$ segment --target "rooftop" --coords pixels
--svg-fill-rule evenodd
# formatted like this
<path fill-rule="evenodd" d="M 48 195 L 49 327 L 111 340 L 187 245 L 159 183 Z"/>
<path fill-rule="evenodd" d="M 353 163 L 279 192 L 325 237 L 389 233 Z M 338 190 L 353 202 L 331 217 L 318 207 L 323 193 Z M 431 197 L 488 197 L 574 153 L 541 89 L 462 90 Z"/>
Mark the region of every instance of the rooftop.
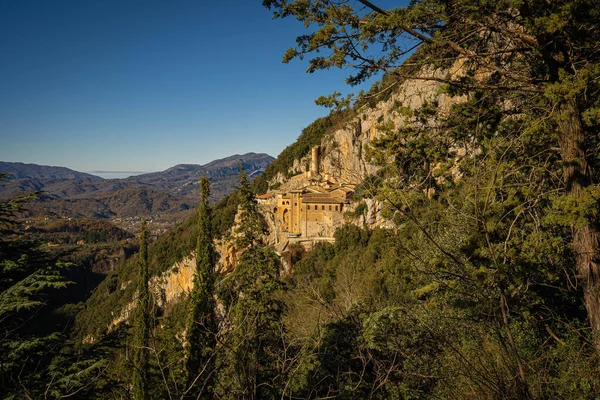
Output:
<path fill-rule="evenodd" d="M 326 194 L 308 193 L 303 195 L 302 200 L 303 203 L 316 203 L 335 204 L 339 204 L 343 203 L 343 200 L 331 196 Z"/>

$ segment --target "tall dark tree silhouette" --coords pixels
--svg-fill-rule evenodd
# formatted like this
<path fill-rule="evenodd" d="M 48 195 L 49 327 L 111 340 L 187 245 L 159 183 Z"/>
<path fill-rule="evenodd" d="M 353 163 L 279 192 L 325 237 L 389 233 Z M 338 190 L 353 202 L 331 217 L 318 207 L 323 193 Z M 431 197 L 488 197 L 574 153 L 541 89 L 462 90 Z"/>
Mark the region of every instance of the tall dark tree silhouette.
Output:
<path fill-rule="evenodd" d="M 52 301 L 58 290 L 65 288 L 69 284 L 61 272 L 66 265 L 45 250 L 39 242 L 28 240 L 23 234 L 16 216 L 23 211 L 22 205 L 36 196 L 28 196 L 0 202 L 0 392 L 3 398 L 41 398 L 48 389 L 43 370 L 51 360 L 55 350 L 65 338 L 60 332 L 49 331 L 42 328 L 45 318 L 52 309 Z M 0 174 L 0 181 L 4 180 L 4 174 Z"/>
<path fill-rule="evenodd" d="M 200 182 L 201 203 L 198 212 L 198 233 L 196 251 L 196 268 L 194 278 L 193 287 L 190 298 L 190 308 L 187 326 L 187 360 L 186 367 L 188 386 L 188 393 L 194 396 L 208 397 L 212 389 L 214 374 L 213 368 L 217 326 L 215 315 L 214 288 L 215 276 L 216 254 L 213 243 L 212 220 L 211 208 L 209 203 L 210 183 L 208 177 L 203 177 Z"/>
<path fill-rule="evenodd" d="M 240 202 L 234 235 L 237 247 L 243 251 L 234 271 L 220 282 L 219 296 L 227 310 L 228 322 L 228 330 L 224 338 L 225 343 L 222 348 L 219 373 L 220 395 L 226 398 L 260 399 L 278 397 L 282 387 L 283 375 L 278 358 L 282 353 L 284 332 L 283 318 L 287 309 L 279 296 L 283 287 L 279 279 L 280 261 L 273 248 L 266 245 L 263 236 L 266 231 L 265 222 L 249 183 L 245 172 L 240 164 L 238 193 Z"/>
<path fill-rule="evenodd" d="M 237 187 L 240 203 L 239 208 L 238 221 L 235 232 L 235 244 L 238 249 L 242 249 L 254 246 L 263 245 L 262 237 L 267 231 L 264 220 L 258 209 L 258 205 L 253 191 L 246 173 L 241 164 L 239 166 L 239 186 Z"/>
<path fill-rule="evenodd" d="M 150 313 L 150 306 L 148 282 L 148 238 L 146 221 L 142 220 L 140 240 L 140 248 L 138 264 L 138 294 L 134 322 L 133 359 L 134 363 L 133 376 L 133 399 L 148 399 L 149 359 Z"/>

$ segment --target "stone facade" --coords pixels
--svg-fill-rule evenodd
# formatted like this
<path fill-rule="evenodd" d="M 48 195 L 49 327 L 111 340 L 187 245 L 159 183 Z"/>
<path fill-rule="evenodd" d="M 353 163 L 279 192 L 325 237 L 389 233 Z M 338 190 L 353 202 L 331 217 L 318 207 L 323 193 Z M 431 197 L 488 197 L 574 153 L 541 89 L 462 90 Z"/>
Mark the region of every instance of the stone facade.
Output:
<path fill-rule="evenodd" d="M 335 229 L 343 224 L 343 213 L 348 201 L 348 196 L 353 190 L 339 187 L 323 189 L 317 186 L 308 186 L 302 189 L 290 191 L 286 193 L 277 193 L 269 203 L 274 206 L 272 211 L 281 223 L 281 230 L 292 236 L 311 237 L 332 236 Z"/>
<path fill-rule="evenodd" d="M 286 191 L 275 191 L 257 197 L 258 202 L 277 219 L 280 232 L 290 237 L 314 238 L 319 237 L 332 237 L 335 230 L 344 223 L 343 213 L 349 204 L 349 197 L 354 189 L 353 185 L 334 182 L 328 175 L 322 176 L 319 170 L 319 145 L 311 151 L 312 158 L 310 171 L 292 178 L 299 183 Z"/>
<path fill-rule="evenodd" d="M 343 224 L 343 214 L 349 203 L 348 196 L 353 191 L 349 188 L 335 187 L 324 190 L 317 186 L 306 186 L 305 188 L 283 192 L 274 192 L 258 197 L 258 201 L 263 210 L 268 210 L 278 221 L 279 231 L 291 237 L 302 237 L 306 238 L 317 237 L 331 237 L 336 228 Z"/>

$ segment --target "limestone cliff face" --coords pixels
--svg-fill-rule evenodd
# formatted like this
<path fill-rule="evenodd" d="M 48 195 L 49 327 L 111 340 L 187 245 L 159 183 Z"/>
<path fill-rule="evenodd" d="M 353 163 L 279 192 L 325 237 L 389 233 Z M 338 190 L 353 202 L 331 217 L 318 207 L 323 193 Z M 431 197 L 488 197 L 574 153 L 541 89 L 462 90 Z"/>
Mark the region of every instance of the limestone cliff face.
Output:
<path fill-rule="evenodd" d="M 378 167 L 371 163 L 366 153 L 371 141 L 383 135 L 381 127 L 385 125 L 394 128 L 413 123 L 412 118 L 402 111 L 409 109 L 414 110 L 433 100 L 437 101 L 441 110 L 447 109 L 451 101 L 443 95 L 438 94 L 440 83 L 429 81 L 407 80 L 398 87 L 388 100 L 380 102 L 373 108 L 363 107 L 354 118 L 348 121 L 343 127 L 324 137 L 320 145 L 319 173 L 337 182 L 358 184 L 367 176 L 376 172 Z M 271 181 L 271 185 L 278 183 L 283 190 L 297 189 L 306 185 L 306 179 L 300 174 L 287 179 L 280 173 Z M 290 171 L 303 171 L 306 165 L 312 164 L 312 155 L 308 154 L 294 163 Z"/>
<path fill-rule="evenodd" d="M 149 282 L 149 288 L 152 300 L 156 306 L 163 309 L 168 305 L 181 299 L 181 297 L 190 293 L 193 287 L 193 282 L 196 265 L 195 251 L 192 251 L 182 260 L 170 266 L 166 271 L 159 275 L 151 278 Z M 243 250 L 235 247 L 233 240 L 215 240 L 215 249 L 218 254 L 218 261 L 216 267 L 216 272 L 220 274 L 226 274 L 232 271 L 235 267 L 240 254 Z M 123 323 L 127 323 L 133 316 L 136 305 L 137 293 L 135 293 L 133 299 L 119 310 L 113 311 L 112 316 L 113 318 L 108 327 L 109 332 L 113 330 Z M 93 342 L 93 337 L 84 339 L 88 342 Z M 231 231 L 235 233 L 235 224 Z M 240 221 L 236 216 L 236 224 Z M 125 286 L 120 289 L 125 289 Z"/>
<path fill-rule="evenodd" d="M 196 264 L 195 254 L 193 252 L 181 261 L 175 264 L 160 276 L 152 278 L 149 285 L 155 300 L 156 305 L 162 308 L 167 304 L 177 300 L 182 294 L 191 292 L 193 285 L 193 281 Z"/>
<path fill-rule="evenodd" d="M 182 260 L 174 264 L 166 271 L 160 275 L 152 277 L 149 282 L 149 290 L 153 301 L 156 306 L 163 308 L 169 303 L 179 300 L 180 296 L 191 291 L 193 284 L 194 271 L 196 263 L 194 254 L 193 252 Z M 132 317 L 136 306 L 137 291 L 133 299 L 120 310 L 116 313 L 108 328 L 109 332 L 117 327 L 122 323 L 126 322 Z"/>
<path fill-rule="evenodd" d="M 360 183 L 367 176 L 376 172 L 378 168 L 369 161 L 366 151 L 372 141 L 384 134 L 382 126 L 393 129 L 416 123 L 415 119 L 406 111 L 418 109 L 427 103 L 436 102 L 440 115 L 446 114 L 452 105 L 466 100 L 465 96 L 458 96 L 452 97 L 440 92 L 441 83 L 430 80 L 407 79 L 388 89 L 393 92 L 387 100 L 377 103 L 374 107 L 364 106 L 358 110 L 357 115 L 331 134 L 324 137 L 320 144 L 320 152 L 319 173 L 324 176 L 332 177 L 336 181 L 340 183 Z M 270 185 L 279 184 L 283 190 L 299 189 L 307 183 L 300 174 L 288 179 L 281 173 L 271 180 Z M 465 74 L 464 60 L 458 59 L 453 66 L 446 70 L 429 71 L 423 75 L 443 78 L 449 76 L 455 79 Z M 294 162 L 289 172 L 298 172 L 303 171 L 312 163 L 311 154 L 307 154 L 302 158 Z M 473 149 L 465 149 L 470 152 L 477 151 Z"/>

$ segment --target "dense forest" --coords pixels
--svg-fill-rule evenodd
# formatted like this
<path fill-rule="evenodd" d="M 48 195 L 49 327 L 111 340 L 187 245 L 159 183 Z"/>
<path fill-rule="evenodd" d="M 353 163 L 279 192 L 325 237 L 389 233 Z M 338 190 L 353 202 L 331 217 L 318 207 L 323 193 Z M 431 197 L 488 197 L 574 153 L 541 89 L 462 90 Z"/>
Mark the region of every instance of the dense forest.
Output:
<path fill-rule="evenodd" d="M 74 303 L 62 294 L 75 284 L 68 276 L 77 265 L 24 234 L 17 217 L 28 199 L 20 198 L 0 203 L 0 392 L 3 398 L 175 399 L 180 398 L 251 399 L 291 398 L 448 399 L 596 399 L 600 390 L 600 283 L 599 258 L 600 200 L 600 10 L 593 0 L 554 1 L 530 0 L 414 0 L 406 7 L 384 9 L 366 0 L 346 1 L 264 0 L 276 18 L 296 18 L 311 29 L 283 59 L 309 57 L 309 72 L 338 67 L 353 70 L 347 83 L 358 84 L 381 72 L 386 76 L 368 92 L 344 98 L 336 94 L 317 100 L 334 108 L 330 116 L 315 121 L 251 185 L 242 169 L 236 192 L 211 207 L 209 179 L 201 180 L 198 215 L 151 241 L 143 225 L 138 254 L 121 262 L 84 302 Z M 406 81 L 438 83 L 435 99 L 413 109 L 398 103 L 393 112 L 403 117 L 402 125 L 383 118 L 365 156 L 380 169 L 357 187 L 355 202 L 374 197 L 384 206 L 380 214 L 393 224 L 393 229 L 368 229 L 349 222 L 335 232 L 335 243 L 318 243 L 309 250 L 294 244 L 285 255 L 292 272 L 283 275 L 282 258 L 264 239 L 268 227 L 254 196 L 278 185 L 274 177 L 298 174 L 289 168 L 332 131 L 348 122 L 360 110 L 393 98 Z M 194 252 L 193 287 L 174 303 L 157 300 L 149 282 Z M 232 273 L 218 274 L 215 244 L 225 236 L 243 250 Z M 122 241 L 128 237 L 120 230 L 89 230 L 62 226 L 75 231 L 76 239 L 94 243 L 108 235 Z M 131 312 L 116 324 L 112 323 L 124 308 Z M 358 206 L 347 221 L 360 216 L 365 206 Z"/>

